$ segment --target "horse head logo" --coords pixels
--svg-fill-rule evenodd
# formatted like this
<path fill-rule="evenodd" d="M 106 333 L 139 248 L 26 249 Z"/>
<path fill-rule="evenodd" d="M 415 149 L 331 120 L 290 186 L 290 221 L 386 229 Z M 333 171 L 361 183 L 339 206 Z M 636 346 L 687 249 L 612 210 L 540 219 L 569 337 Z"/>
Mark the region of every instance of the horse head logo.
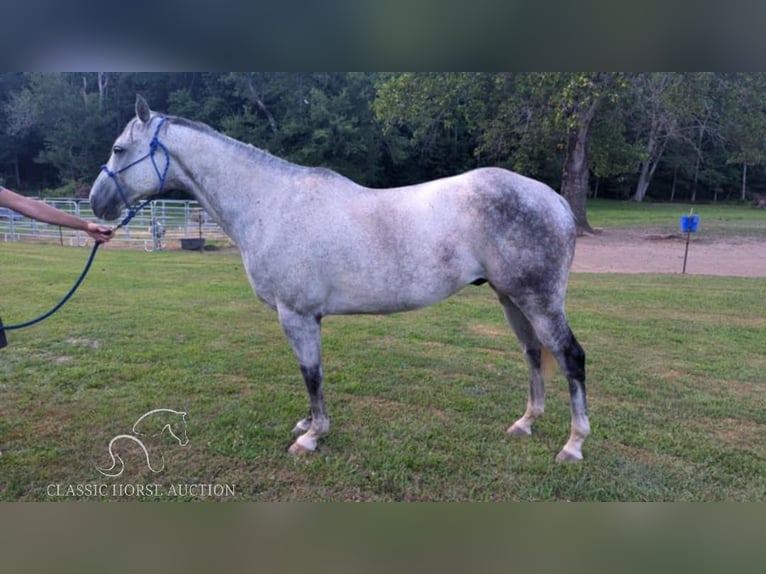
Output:
<path fill-rule="evenodd" d="M 155 473 L 161 472 L 165 467 L 164 455 L 160 453 L 161 464 L 156 469 L 153 465 L 149 450 L 141 437 L 160 437 L 165 432 L 181 446 L 185 446 L 189 443 L 186 428 L 186 412 L 169 409 L 155 409 L 146 413 L 137 419 L 132 428 L 132 434 L 120 434 L 111 439 L 108 446 L 108 450 L 112 465 L 108 468 L 96 466 L 97 470 L 104 476 L 113 477 L 118 477 L 124 472 L 125 464 L 120 455 L 114 452 L 114 445 L 119 442 L 128 441 L 138 444 L 142 450 L 149 470 Z"/>

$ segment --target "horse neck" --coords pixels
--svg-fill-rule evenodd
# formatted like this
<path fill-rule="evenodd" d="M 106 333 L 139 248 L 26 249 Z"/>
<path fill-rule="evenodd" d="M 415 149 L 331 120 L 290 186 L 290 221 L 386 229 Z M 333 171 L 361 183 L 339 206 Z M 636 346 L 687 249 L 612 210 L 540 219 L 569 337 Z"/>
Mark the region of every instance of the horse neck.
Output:
<path fill-rule="evenodd" d="M 178 129 L 184 131 L 177 139 L 184 151 L 175 155 L 181 167 L 178 186 L 193 195 L 229 236 L 239 244 L 239 239 L 248 227 L 248 217 L 253 215 L 253 206 L 267 204 L 277 181 L 292 164 L 280 160 L 259 149 L 215 132 L 210 132 L 179 124 Z"/>

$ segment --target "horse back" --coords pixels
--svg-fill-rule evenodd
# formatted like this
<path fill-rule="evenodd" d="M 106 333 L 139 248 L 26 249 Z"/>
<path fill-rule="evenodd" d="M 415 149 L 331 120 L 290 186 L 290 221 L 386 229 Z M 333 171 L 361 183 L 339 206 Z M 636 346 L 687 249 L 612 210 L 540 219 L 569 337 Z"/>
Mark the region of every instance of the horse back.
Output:
<path fill-rule="evenodd" d="M 468 284 L 482 280 L 501 284 L 543 265 L 556 267 L 555 274 L 565 273 L 569 263 L 571 213 L 556 193 L 544 184 L 504 169 L 482 168 L 461 175 L 400 188 L 368 189 L 328 173 L 308 172 L 305 180 L 297 179 L 272 222 L 272 233 L 265 234 L 245 259 L 254 286 L 261 299 L 273 306 L 279 301 L 294 308 L 311 309 L 317 313 L 390 312 L 426 306 L 449 295 Z"/>

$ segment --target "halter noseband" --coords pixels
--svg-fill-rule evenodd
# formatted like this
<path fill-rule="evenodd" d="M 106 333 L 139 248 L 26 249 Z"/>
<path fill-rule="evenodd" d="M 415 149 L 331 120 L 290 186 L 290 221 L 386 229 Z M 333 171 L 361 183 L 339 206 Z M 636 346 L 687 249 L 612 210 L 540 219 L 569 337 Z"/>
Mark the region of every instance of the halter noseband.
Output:
<path fill-rule="evenodd" d="M 165 183 L 170 164 L 170 155 L 166 147 L 159 139 L 159 131 L 168 119 L 167 117 L 162 117 L 156 128 L 150 143 L 149 152 L 143 156 L 115 172 L 111 170 L 105 165 L 101 165 L 101 170 L 105 172 L 113 181 L 123 201 L 128 209 L 128 212 L 124 219 L 115 227 L 115 230 L 127 225 L 135 216 L 142 209 L 162 193 Z M 157 192 L 148 198 L 136 208 L 132 208 L 117 176 L 132 167 L 142 162 L 147 159 L 150 159 L 159 181 Z M 164 168 L 160 170 L 155 157 L 158 149 L 162 151 L 165 157 L 165 163 Z"/>

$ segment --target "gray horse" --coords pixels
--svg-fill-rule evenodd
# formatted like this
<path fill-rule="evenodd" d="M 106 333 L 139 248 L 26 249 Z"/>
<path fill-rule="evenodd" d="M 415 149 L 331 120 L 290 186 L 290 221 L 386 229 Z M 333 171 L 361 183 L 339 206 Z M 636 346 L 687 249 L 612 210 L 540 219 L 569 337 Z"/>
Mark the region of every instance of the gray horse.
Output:
<path fill-rule="evenodd" d="M 239 246 L 250 283 L 258 297 L 275 312 L 297 358 L 310 400 L 310 412 L 293 428 L 298 437 L 288 450 L 294 453 L 316 450 L 318 439 L 330 431 L 324 399 L 320 333 L 322 317 L 333 314 L 391 313 L 426 307 L 455 293 L 467 285 L 488 282 L 498 297 L 508 321 L 521 342 L 530 371 L 527 412 L 507 429 L 511 435 L 530 435 L 533 422 L 544 413 L 544 380 L 555 358 L 567 377 L 571 399 L 571 435 L 556 459 L 566 461 L 582 460 L 582 445 L 589 433 L 585 385 L 585 354 L 572 333 L 565 314 L 565 296 L 575 244 L 575 224 L 567 203 L 547 185 L 504 169 L 484 168 L 436 181 L 392 189 L 369 189 L 327 169 L 301 167 L 225 136 L 198 122 L 155 114 L 139 96 L 135 116 L 114 143 L 111 156 L 91 188 L 90 203 L 96 216 L 115 220 L 124 208 L 167 187 L 191 193 Z"/>

